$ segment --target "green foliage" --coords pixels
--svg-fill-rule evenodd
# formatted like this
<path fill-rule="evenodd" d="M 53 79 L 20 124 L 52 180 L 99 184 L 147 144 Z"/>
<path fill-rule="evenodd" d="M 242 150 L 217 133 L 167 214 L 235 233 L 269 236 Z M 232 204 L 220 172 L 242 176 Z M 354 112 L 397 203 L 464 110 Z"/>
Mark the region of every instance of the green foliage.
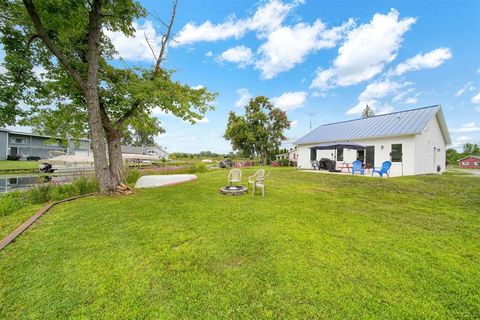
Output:
<path fill-rule="evenodd" d="M 126 180 L 128 184 L 135 184 L 138 179 L 142 174 L 140 170 L 130 168 L 126 170 L 125 175 L 125 180 Z"/>
<path fill-rule="evenodd" d="M 0 318 L 74 319 L 78 318 L 139 319 L 472 319 L 478 319 L 478 287 L 480 251 L 478 210 L 480 203 L 477 178 L 458 176 L 416 176 L 387 179 L 306 173 L 287 168 L 269 169 L 266 197 L 254 196 L 227 197 L 219 194 L 218 188 L 226 184 L 226 169 L 200 174 L 197 181 L 170 187 L 139 190 L 133 196 L 112 198 L 99 196 L 82 199 L 56 207 L 0 254 L 0 280 L 2 292 Z M 257 168 L 243 171 L 244 182 Z"/>
<path fill-rule="evenodd" d="M 42 184 L 34 188 L 23 191 L 18 191 L 10 192 L 0 196 L 0 217 L 6 216 L 19 209 L 35 204 L 43 204 L 52 201 L 56 201 L 79 195 L 87 194 L 98 191 L 98 185 L 95 179 L 84 177 L 80 177 L 71 183 L 61 184 Z"/>
<path fill-rule="evenodd" d="M 267 98 L 259 95 L 257 98 L 251 99 L 245 108 L 245 115 L 237 115 L 233 112 L 230 112 L 227 126 L 224 137 L 231 142 L 233 149 L 240 151 L 247 157 L 252 157 L 257 156 L 261 158 L 263 163 L 266 164 L 267 160 L 279 147 L 282 141 L 287 140 L 283 132 L 291 127 L 285 112 L 273 106 Z"/>
<path fill-rule="evenodd" d="M 280 166 L 286 167 L 289 166 L 289 160 L 287 159 L 281 159 L 276 162 L 278 162 Z"/>
<path fill-rule="evenodd" d="M 463 153 L 466 155 L 475 155 L 480 154 L 480 145 L 478 144 L 467 143 L 463 145 Z"/>
<path fill-rule="evenodd" d="M 207 172 L 208 170 L 206 163 L 202 162 L 199 162 L 196 166 L 196 172 Z"/>

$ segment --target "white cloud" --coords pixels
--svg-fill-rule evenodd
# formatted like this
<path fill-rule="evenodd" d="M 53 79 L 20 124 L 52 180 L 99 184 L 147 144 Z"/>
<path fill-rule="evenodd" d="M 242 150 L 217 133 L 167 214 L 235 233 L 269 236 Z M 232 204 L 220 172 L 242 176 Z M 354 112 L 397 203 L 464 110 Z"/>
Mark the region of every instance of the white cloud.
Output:
<path fill-rule="evenodd" d="M 285 26 L 277 29 L 268 34 L 267 41 L 258 48 L 258 53 L 261 57 L 256 63 L 256 68 L 261 70 L 262 78 L 269 79 L 275 77 L 278 73 L 290 70 L 297 64 L 302 63 L 307 55 L 315 52 L 321 49 L 334 47 L 344 34 L 353 24 L 353 19 L 338 27 L 327 29 L 325 24 L 318 19 L 312 24 L 299 23 L 293 26 Z"/>
<path fill-rule="evenodd" d="M 290 111 L 299 108 L 303 107 L 307 97 L 307 92 L 301 91 L 295 92 L 286 92 L 281 95 L 277 97 L 272 98 L 272 102 L 274 106 L 284 111 Z"/>
<path fill-rule="evenodd" d="M 462 124 L 460 128 L 454 128 L 450 129 L 450 132 L 455 133 L 474 132 L 480 131 L 480 129 L 479 125 L 474 122 L 470 122 L 468 123 Z"/>
<path fill-rule="evenodd" d="M 387 15 L 375 14 L 370 22 L 362 25 L 352 30 L 347 33 L 347 39 L 339 49 L 338 54 L 331 68 L 324 70 L 318 70 L 316 76 L 311 85 L 312 88 L 324 90 L 337 86 L 346 86 L 356 84 L 370 79 L 381 72 L 386 64 L 394 60 L 403 39 L 403 35 L 416 20 L 413 18 L 409 18 L 399 19 L 399 12 L 393 8 Z"/>
<path fill-rule="evenodd" d="M 394 96 L 396 97 L 393 98 L 393 102 L 404 101 L 408 99 L 407 96 L 414 93 L 415 92 L 415 88 L 407 88 L 409 89 L 403 90 Z"/>
<path fill-rule="evenodd" d="M 214 56 L 213 55 L 213 52 L 212 51 L 208 51 L 205 55 L 205 56 L 210 57 Z"/>
<path fill-rule="evenodd" d="M 453 147 L 456 148 L 460 148 L 466 143 L 472 143 L 476 140 L 474 137 L 468 136 L 460 136 L 458 137 L 453 137 L 452 142 Z"/>
<path fill-rule="evenodd" d="M 293 120 L 291 121 L 290 122 L 290 127 L 291 129 L 296 127 L 298 124 L 298 120 Z"/>
<path fill-rule="evenodd" d="M 461 96 L 462 95 L 467 92 L 475 90 L 475 87 L 473 85 L 473 81 L 472 83 L 471 81 L 467 83 L 455 93 L 455 97 Z"/>
<path fill-rule="evenodd" d="M 218 57 L 218 61 L 222 62 L 225 61 L 240 64 L 238 65 L 242 68 L 249 64 L 251 64 L 253 60 L 253 54 L 251 49 L 243 45 L 233 47 L 221 53 L 222 54 Z"/>
<path fill-rule="evenodd" d="M 405 103 L 410 104 L 416 104 L 418 100 L 418 99 L 414 97 L 410 97 L 406 99 L 405 102 Z"/>
<path fill-rule="evenodd" d="M 157 33 L 151 21 L 147 20 L 142 24 L 134 21 L 133 26 L 136 30 L 133 37 L 127 37 L 121 32 L 115 32 L 107 30 L 104 31 L 106 36 L 110 38 L 118 53 L 117 57 L 120 57 L 126 60 L 133 61 L 153 61 L 154 58 L 152 53 L 145 38 L 147 37 L 156 53 L 158 53 L 161 46 L 161 34 Z"/>
<path fill-rule="evenodd" d="M 236 107 L 242 107 L 246 106 L 252 97 L 248 90 L 244 88 L 239 88 L 241 89 L 237 89 L 237 93 L 239 96 L 235 103 Z"/>
<path fill-rule="evenodd" d="M 247 31 L 257 31 L 259 37 L 263 37 L 267 34 L 280 27 L 286 16 L 299 4 L 304 1 L 295 1 L 286 4 L 278 0 L 271 0 L 261 5 L 260 5 L 252 16 L 242 19 L 237 19 L 235 15 L 231 15 L 222 23 L 215 24 L 208 20 L 202 24 L 198 25 L 193 22 L 189 22 L 180 30 L 175 38 L 176 42 L 171 44 L 174 46 L 188 45 L 198 42 L 210 42 L 232 38 L 238 39 L 244 36 Z"/>
<path fill-rule="evenodd" d="M 366 107 L 367 104 L 372 110 L 373 110 L 376 115 L 384 114 L 393 112 L 394 110 L 393 106 L 392 106 L 387 103 L 383 103 L 377 100 L 371 100 L 369 101 L 359 101 L 356 106 L 353 107 L 349 109 L 346 113 L 348 115 L 360 115 Z"/>
<path fill-rule="evenodd" d="M 480 92 L 477 94 L 473 97 L 472 96 L 471 102 L 475 104 L 480 104 Z"/>
<path fill-rule="evenodd" d="M 406 82 L 402 83 L 396 82 L 389 79 L 385 79 L 387 80 L 381 81 L 373 82 L 367 85 L 365 89 L 359 96 L 359 100 L 370 100 L 382 98 L 386 96 L 391 94 L 397 90 L 411 83 Z"/>
<path fill-rule="evenodd" d="M 382 81 L 371 82 L 358 97 L 358 103 L 347 111 L 348 116 L 349 115 L 361 114 L 367 105 L 377 114 L 381 114 L 391 112 L 393 111 L 393 107 L 388 104 L 380 102 L 380 99 L 396 94 L 400 90 L 412 84 L 411 82 L 398 82 L 387 79 Z M 402 99 L 407 94 L 403 92 L 409 92 L 411 88 L 403 91 L 395 96 L 394 101 Z"/>
<path fill-rule="evenodd" d="M 441 65 L 452 57 L 452 54 L 449 48 L 439 48 L 424 54 L 418 54 L 415 56 L 406 60 L 405 62 L 398 64 L 393 72 L 396 75 L 401 75 L 405 73 L 410 71 L 414 71 L 424 69 L 430 69 L 435 68 Z"/>
<path fill-rule="evenodd" d="M 192 89 L 197 90 L 205 88 L 206 87 L 200 84 L 199 85 L 191 87 Z"/>

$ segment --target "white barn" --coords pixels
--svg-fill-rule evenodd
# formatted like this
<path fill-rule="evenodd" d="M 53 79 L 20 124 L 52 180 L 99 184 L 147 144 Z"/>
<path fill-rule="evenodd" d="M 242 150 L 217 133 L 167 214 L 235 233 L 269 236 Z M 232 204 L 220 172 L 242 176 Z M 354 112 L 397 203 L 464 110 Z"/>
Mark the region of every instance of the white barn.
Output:
<path fill-rule="evenodd" d="M 390 176 L 412 175 L 436 173 L 441 173 L 445 171 L 446 161 L 446 146 L 452 143 L 445 119 L 440 105 L 433 106 L 415 109 L 369 117 L 322 125 L 299 139 L 294 143 L 298 149 L 298 157 L 297 168 L 302 169 L 312 169 L 312 160 L 317 160 L 325 158 L 337 160 L 337 170 L 345 163 L 351 163 L 357 159 L 362 161 L 368 167 L 380 167 L 384 161 L 392 161 Z M 322 143 L 352 142 L 365 146 L 365 150 L 338 149 L 336 159 L 334 150 L 313 150 L 309 148 Z"/>

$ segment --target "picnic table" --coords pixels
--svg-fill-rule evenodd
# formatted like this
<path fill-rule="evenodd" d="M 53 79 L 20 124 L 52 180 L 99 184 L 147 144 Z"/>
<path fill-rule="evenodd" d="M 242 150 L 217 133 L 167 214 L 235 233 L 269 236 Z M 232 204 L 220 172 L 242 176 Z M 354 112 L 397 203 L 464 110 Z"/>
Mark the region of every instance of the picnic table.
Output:
<path fill-rule="evenodd" d="M 343 169 L 347 169 L 348 174 L 349 173 L 351 172 L 350 169 L 352 168 L 352 164 L 351 163 L 343 162 L 340 165 L 339 169 L 341 170 L 339 171 L 343 171 Z"/>

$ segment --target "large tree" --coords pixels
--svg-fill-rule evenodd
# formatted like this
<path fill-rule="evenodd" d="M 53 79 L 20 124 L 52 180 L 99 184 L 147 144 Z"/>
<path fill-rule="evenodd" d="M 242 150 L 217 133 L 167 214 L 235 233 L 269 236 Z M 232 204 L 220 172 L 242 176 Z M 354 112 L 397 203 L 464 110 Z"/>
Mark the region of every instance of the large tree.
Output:
<path fill-rule="evenodd" d="M 261 158 L 263 164 L 267 164 L 269 158 L 279 147 L 282 141 L 286 140 L 284 133 L 285 130 L 290 128 L 290 122 L 287 117 L 286 112 L 274 107 L 265 96 L 259 96 L 249 101 L 245 108 L 245 115 L 237 115 L 233 112 L 230 112 L 226 132 L 225 130 L 224 138 L 230 141 L 234 150 L 241 151 L 245 156 L 250 157 L 256 156 Z"/>
<path fill-rule="evenodd" d="M 480 146 L 479 144 L 467 143 L 463 145 L 463 153 L 466 155 L 473 155 L 480 154 Z"/>
<path fill-rule="evenodd" d="M 174 2 L 172 15 L 163 38 L 160 52 L 152 52 L 156 59 L 152 70 L 114 67 L 108 62 L 113 60 L 115 50 L 110 41 L 104 34 L 104 30 L 118 31 L 130 36 L 135 31 L 132 26 L 135 19 L 145 16 L 146 12 L 137 1 L 129 0 L 87 0 L 83 1 L 23 0 L 23 1 L 0 1 L 0 14 L 1 42 L 6 53 L 5 64 L 7 72 L 0 76 L 0 124 L 14 124 L 20 119 L 34 125 L 36 129 L 76 136 L 86 132 L 90 135 L 97 178 L 102 192 L 112 192 L 120 182 L 123 165 L 120 146 L 123 134 L 138 121 L 154 122 L 151 115 L 154 108 L 170 112 L 192 122 L 203 117 L 204 112 L 210 108 L 208 104 L 215 96 L 204 89 L 196 90 L 171 80 L 171 73 L 159 67 L 164 58 L 177 3 Z M 42 70 L 42 75 L 38 76 L 38 70 Z"/>

